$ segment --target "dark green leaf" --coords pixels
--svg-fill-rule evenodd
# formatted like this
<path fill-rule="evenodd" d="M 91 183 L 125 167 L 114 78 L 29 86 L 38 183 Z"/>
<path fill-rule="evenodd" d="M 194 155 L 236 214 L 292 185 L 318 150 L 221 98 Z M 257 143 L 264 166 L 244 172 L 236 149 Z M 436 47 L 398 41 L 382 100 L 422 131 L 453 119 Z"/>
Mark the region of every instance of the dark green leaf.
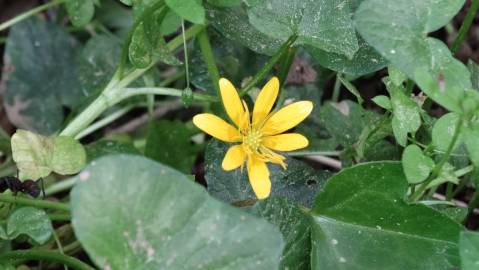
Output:
<path fill-rule="evenodd" d="M 288 168 L 284 171 L 279 165 L 269 165 L 270 175 L 270 179 L 272 183 L 271 197 L 286 197 L 291 201 L 306 206 L 311 206 L 313 199 L 321 190 L 325 180 L 331 174 L 325 171 L 315 170 L 304 163 L 294 159 L 287 159 Z M 246 167 L 242 170 L 238 169 L 231 171 L 224 171 L 221 166 L 222 161 L 227 150 L 230 145 L 220 142 L 216 140 L 212 140 L 207 147 L 205 155 L 205 176 L 208 186 L 208 192 L 213 196 L 223 201 L 230 203 L 246 200 L 256 199 L 249 183 L 247 174 Z"/>
<path fill-rule="evenodd" d="M 277 226 L 283 235 L 285 243 L 279 269 L 290 270 L 310 270 L 311 234 L 311 227 L 310 218 L 297 206 L 289 202 L 284 198 L 268 198 L 270 199 L 260 201 L 252 207 L 251 212 L 266 219 L 273 224 Z"/>
<path fill-rule="evenodd" d="M 283 246 L 280 232 L 273 226 L 238 209 L 225 205 L 210 197 L 202 187 L 192 182 L 184 175 L 168 167 L 140 156 L 116 155 L 101 158 L 97 160 L 80 173 L 71 194 L 72 221 L 76 236 L 93 261 L 101 268 L 120 269 L 225 269 L 276 269 Z"/>
<path fill-rule="evenodd" d="M 461 232 L 459 244 L 460 244 L 461 268 L 463 270 L 477 270 L 479 266 L 479 257 L 477 256 L 479 252 L 479 233 L 470 231 Z"/>
<path fill-rule="evenodd" d="M 59 128 L 63 120 L 63 106 L 72 107 L 79 104 L 87 96 L 81 91 L 75 72 L 75 50 L 77 46 L 75 40 L 62 28 L 55 24 L 47 22 L 37 17 L 33 17 L 15 25 L 11 28 L 6 46 L 4 60 L 4 71 L 2 79 L 5 85 L 4 104 L 10 121 L 17 127 L 36 131 L 45 134 L 50 134 Z"/>
<path fill-rule="evenodd" d="M 68 0 L 65 4 L 70 19 L 73 25 L 80 27 L 84 26 L 90 22 L 94 15 L 95 8 L 93 0 Z"/>
<path fill-rule="evenodd" d="M 6 233 L 8 237 L 8 239 L 12 240 L 16 238 L 20 235 L 27 235 L 39 244 L 43 244 L 51 238 L 53 232 L 53 228 L 50 220 L 48 216 L 44 210 L 31 207 L 21 207 L 14 211 L 9 217 L 7 221 L 7 229 Z"/>
<path fill-rule="evenodd" d="M 186 127 L 184 123 L 180 121 L 173 121 L 163 120 L 156 122 L 151 122 L 149 126 L 145 150 L 145 156 L 177 169 L 182 172 L 189 174 L 191 173 L 193 165 L 196 159 L 197 148 L 191 140 L 191 137 L 194 133 Z"/>
<path fill-rule="evenodd" d="M 131 143 L 127 143 L 111 140 L 103 139 L 98 141 L 97 141 L 86 146 L 85 148 L 87 156 L 89 162 L 100 157 L 108 155 L 117 154 L 136 154 L 140 155 L 141 153 Z"/>
<path fill-rule="evenodd" d="M 165 0 L 166 4 L 175 12 L 184 19 L 196 24 L 203 24 L 205 21 L 205 11 L 202 5 L 202 0 Z"/>
<path fill-rule="evenodd" d="M 313 238 L 312 269 L 387 269 L 394 270 L 413 269 L 432 270 L 453 268 L 459 264 L 458 255 L 458 239 L 459 233 L 462 229 L 461 225 L 434 210 L 423 205 L 409 205 L 402 201 L 408 186 L 400 164 L 396 162 L 372 162 L 346 169 L 329 179 L 324 190 L 317 198 L 313 212 L 315 223 L 313 227 Z"/>

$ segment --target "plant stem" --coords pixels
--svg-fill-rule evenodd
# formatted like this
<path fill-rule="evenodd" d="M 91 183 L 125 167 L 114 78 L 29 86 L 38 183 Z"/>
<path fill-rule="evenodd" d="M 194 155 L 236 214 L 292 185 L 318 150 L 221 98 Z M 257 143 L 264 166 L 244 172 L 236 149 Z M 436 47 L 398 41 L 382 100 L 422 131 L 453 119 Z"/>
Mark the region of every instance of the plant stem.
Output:
<path fill-rule="evenodd" d="M 457 121 L 455 128 L 453 136 L 451 141 L 443 157 L 438 164 L 436 164 L 428 178 L 422 183 L 419 187 L 410 197 L 410 202 L 414 202 L 421 198 L 421 197 L 429 184 L 431 182 L 438 176 L 442 169 L 445 164 L 449 158 L 451 153 L 453 150 L 460 133 L 463 122 L 462 117 Z"/>
<path fill-rule="evenodd" d="M 473 195 L 470 201 L 469 200 L 468 208 L 469 212 L 472 212 L 479 204 L 479 191 L 477 190 L 476 190 Z"/>
<path fill-rule="evenodd" d="M 70 122 L 60 134 L 63 136 L 70 136 L 74 137 L 89 125 L 100 115 L 107 109 L 113 105 L 112 100 L 116 100 L 117 96 L 121 94 L 122 88 L 124 88 L 141 76 L 157 63 L 154 60 L 147 68 L 141 69 L 135 69 L 125 76 L 119 79 L 120 73 L 117 71 L 111 80 L 99 96 L 89 106 Z M 169 42 L 168 41 L 167 46 L 170 51 L 174 50 L 182 44 L 182 36 L 178 36 Z M 204 27 L 196 25 L 189 28 L 185 33 L 185 37 L 189 39 L 197 34 Z"/>
<path fill-rule="evenodd" d="M 48 214 L 48 217 L 53 221 L 70 221 L 71 219 L 71 215 L 69 214 L 58 214 L 54 213 L 52 214 Z"/>
<path fill-rule="evenodd" d="M 452 54 L 456 54 L 465 38 L 466 34 L 471 26 L 474 19 L 479 8 L 479 0 L 473 0 L 470 2 L 472 2 L 470 7 L 460 28 L 458 34 L 451 47 Z"/>
<path fill-rule="evenodd" d="M 246 94 L 258 83 L 264 78 L 273 67 L 276 62 L 284 55 L 293 44 L 297 38 L 297 36 L 295 35 L 289 38 L 278 50 L 265 64 L 261 70 L 257 72 L 255 76 L 250 80 L 246 86 L 239 91 L 240 95 L 240 96 L 244 96 Z"/>
<path fill-rule="evenodd" d="M 52 1 L 44 4 L 29 10 L 16 16 L 13 18 L 1 24 L 0 25 L 0 31 L 2 31 L 19 22 L 29 17 L 38 13 L 51 7 L 62 3 L 66 1 L 67 0 L 54 0 Z"/>
<path fill-rule="evenodd" d="M 71 178 L 69 179 L 60 181 L 50 186 L 46 189 L 45 190 L 45 194 L 46 196 L 50 196 L 57 193 L 65 191 L 73 187 L 76 182 L 76 178 Z"/>
<path fill-rule="evenodd" d="M 337 78 L 338 78 L 342 85 L 344 85 L 347 90 L 356 97 L 357 101 L 361 106 L 363 102 L 364 101 L 356 87 L 349 81 L 344 78 L 340 73 L 338 73 Z M 339 94 L 339 89 L 338 92 Z"/>
<path fill-rule="evenodd" d="M 73 257 L 68 256 L 54 251 L 32 250 L 16 250 L 14 251 L 5 252 L 2 254 L 0 254 L 0 261 L 5 261 L 8 263 L 14 263 L 19 260 L 34 260 L 47 261 L 61 263 L 73 269 L 80 270 L 95 270 L 95 269 L 81 261 Z"/>
<path fill-rule="evenodd" d="M 275 106 L 275 110 L 280 108 L 284 103 L 284 101 L 286 97 L 284 93 L 286 92 L 282 91 L 283 87 L 284 89 L 284 85 L 290 70 L 296 54 L 296 47 L 289 47 L 286 53 L 283 57 L 278 73 L 279 83 L 280 81 L 280 87 L 278 96 L 279 96 Z"/>
<path fill-rule="evenodd" d="M 172 88 L 152 87 L 144 87 L 142 88 L 128 88 L 122 89 L 122 92 L 118 95 L 117 95 L 115 100 L 112 100 L 115 104 L 124 99 L 137 95 L 152 94 L 157 95 L 161 95 L 181 97 L 182 93 L 182 90 Z M 200 93 L 193 93 L 193 99 L 199 101 L 204 101 L 217 102 L 218 98 L 214 96 L 209 95 Z"/>
<path fill-rule="evenodd" d="M 184 21 L 182 18 L 181 23 L 182 35 L 183 46 L 184 60 L 186 79 L 186 84 L 189 89 L 190 86 L 190 79 L 189 66 L 188 53 L 188 49 L 187 47 L 185 33 Z M 199 34 L 203 31 L 204 31 L 204 27 L 203 30 L 199 32 Z"/>
<path fill-rule="evenodd" d="M 51 209 L 65 211 L 69 212 L 70 210 L 68 204 L 63 203 L 44 200 L 32 199 L 9 195 L 4 194 L 0 194 L 0 202 L 4 202 L 9 203 L 22 205 L 31 206 L 39 208 Z"/>
<path fill-rule="evenodd" d="M 220 93 L 219 82 L 220 76 L 218 68 L 216 64 L 211 44 L 205 27 L 203 30 L 198 33 L 197 37 L 200 48 L 210 76 L 210 78 L 216 91 L 218 97 L 221 97 Z"/>
<path fill-rule="evenodd" d="M 340 101 L 339 100 L 340 90 L 341 85 L 340 76 L 339 72 L 338 74 L 337 72 L 335 81 L 332 95 L 331 100 L 331 101 L 336 102 Z"/>

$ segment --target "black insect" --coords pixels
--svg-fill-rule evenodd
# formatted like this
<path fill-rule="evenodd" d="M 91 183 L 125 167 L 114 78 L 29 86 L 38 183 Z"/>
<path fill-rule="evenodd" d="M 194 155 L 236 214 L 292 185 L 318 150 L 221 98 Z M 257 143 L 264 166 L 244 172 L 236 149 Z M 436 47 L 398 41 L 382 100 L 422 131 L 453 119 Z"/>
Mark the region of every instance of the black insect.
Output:
<path fill-rule="evenodd" d="M 5 176 L 0 178 L 0 193 L 2 193 L 9 189 L 15 194 L 19 192 L 29 195 L 34 198 L 37 198 L 40 194 L 41 191 L 44 198 L 45 196 L 43 185 L 43 179 L 36 181 L 30 180 L 26 180 L 22 182 L 18 177 L 12 176 Z M 41 189 L 37 182 L 41 182 Z"/>

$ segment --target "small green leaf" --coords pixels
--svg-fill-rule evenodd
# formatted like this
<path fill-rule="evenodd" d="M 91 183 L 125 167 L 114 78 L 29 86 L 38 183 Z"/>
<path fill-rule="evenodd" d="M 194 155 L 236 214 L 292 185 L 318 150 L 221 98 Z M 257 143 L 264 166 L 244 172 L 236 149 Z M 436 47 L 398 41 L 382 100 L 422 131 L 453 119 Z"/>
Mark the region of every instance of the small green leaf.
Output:
<path fill-rule="evenodd" d="M 152 61 L 152 57 L 151 53 L 153 48 L 149 40 L 145 31 L 144 24 L 142 21 L 135 29 L 132 36 L 131 42 L 129 46 L 129 57 L 134 66 L 138 68 L 144 68 L 148 66 Z"/>
<path fill-rule="evenodd" d="M 392 110 L 392 106 L 389 97 L 383 95 L 379 95 L 375 97 L 371 100 L 379 106 L 387 110 Z"/>
<path fill-rule="evenodd" d="M 210 197 L 201 186 L 190 181 L 186 175 L 141 156 L 115 155 L 98 159 L 77 176 L 76 184 L 71 193 L 72 222 L 76 237 L 98 267 L 122 270 L 137 269 L 219 269 L 277 269 L 283 245 L 281 234 L 275 227 L 264 220 L 222 203 Z"/>
<path fill-rule="evenodd" d="M 407 143 L 407 139 L 408 133 L 414 133 L 420 128 L 421 124 L 420 108 L 417 103 L 416 103 L 404 93 L 404 87 L 395 85 L 390 80 L 386 78 L 384 81 L 386 85 L 388 91 L 390 95 L 393 112 L 392 126 L 394 135 L 397 141 L 401 146 L 405 146 Z"/>
<path fill-rule="evenodd" d="M 53 139 L 53 148 L 52 159 L 50 162 L 51 169 L 55 172 L 64 175 L 68 175 L 78 173 L 85 166 L 86 162 L 86 153 L 84 147 L 76 140 L 71 137 L 65 136 L 59 136 L 54 138 Z"/>
<path fill-rule="evenodd" d="M 177 169 L 187 174 L 191 173 L 193 165 L 196 159 L 196 154 L 198 149 L 191 140 L 191 136 L 195 133 L 188 129 L 182 121 L 173 121 L 163 120 L 158 122 L 152 122 L 149 124 L 146 144 L 145 149 L 145 156 Z"/>
<path fill-rule="evenodd" d="M 196 24 L 204 24 L 205 20 L 205 11 L 202 5 L 202 1 L 198 0 L 165 0 L 166 4 L 175 12 L 184 19 Z"/>
<path fill-rule="evenodd" d="M 36 179 L 47 176 L 53 171 L 63 175 L 76 173 L 84 167 L 86 160 L 86 155 L 83 146 L 77 141 L 70 137 L 62 136 L 50 138 L 27 131 L 18 129 L 12 137 L 12 151 L 13 159 L 17 165 L 20 174 L 20 178 L 25 179 Z"/>
<path fill-rule="evenodd" d="M 300 0 L 264 0 L 253 6 L 248 10 L 249 20 L 258 30 L 271 37 L 282 40 L 286 40 L 293 35 L 298 35 L 297 43 L 310 45 L 328 52 L 333 52 L 344 55 L 351 59 L 359 49 L 358 41 L 351 17 L 351 1 L 333 0 L 302 1 Z"/>
<path fill-rule="evenodd" d="M 53 232 L 53 228 L 50 220 L 48 216 L 44 210 L 31 207 L 21 207 L 14 211 L 9 217 L 7 221 L 7 234 L 10 239 L 14 239 L 23 234 L 27 235 L 39 244 L 43 244 L 47 242 L 51 237 Z"/>
<path fill-rule="evenodd" d="M 104 139 L 97 141 L 86 146 L 85 148 L 87 155 L 88 162 L 103 156 L 115 154 L 134 154 L 141 155 L 140 151 L 134 147 L 134 145 L 130 143 L 115 141 L 113 140 Z"/>
<path fill-rule="evenodd" d="M 403 83 L 407 80 L 407 76 L 397 68 L 393 65 L 389 65 L 388 68 L 389 77 L 394 84 L 398 86 L 402 86 Z"/>
<path fill-rule="evenodd" d="M 458 242 L 459 232 L 463 230 L 462 226 L 440 213 L 423 205 L 410 205 L 403 201 L 408 185 L 399 162 L 372 162 L 345 169 L 328 180 L 324 190 L 317 198 L 312 212 L 314 220 L 312 242 L 312 269 L 382 269 L 397 270 L 410 269 L 433 270 L 447 270 L 459 265 Z"/>
<path fill-rule="evenodd" d="M 205 158 L 205 177 L 207 184 L 208 192 L 213 196 L 225 202 L 231 203 L 248 200 L 256 199 L 249 182 L 246 167 L 242 170 L 239 168 L 232 171 L 224 171 L 221 166 L 225 154 L 230 145 L 216 140 L 211 140 L 206 149 Z M 309 207 L 312 203 L 314 198 L 322 188 L 324 182 L 330 175 L 328 171 L 315 170 L 303 162 L 293 159 L 287 159 L 288 168 L 284 171 L 279 165 L 269 165 L 270 175 L 272 186 L 270 197 L 287 197 L 290 201 Z"/>
<path fill-rule="evenodd" d="M 435 164 L 433 160 L 429 157 L 424 155 L 421 149 L 416 145 L 408 145 L 404 150 L 402 157 L 402 164 L 403 168 L 407 181 L 411 184 L 416 184 L 420 183 L 426 179 L 429 175 L 431 171 Z"/>
<path fill-rule="evenodd" d="M 477 256 L 479 253 L 479 233 L 470 231 L 463 231 L 460 235 L 459 245 L 460 245 L 461 266 L 461 270 L 477 270 L 479 266 L 479 257 Z"/>
<path fill-rule="evenodd" d="M 93 17 L 95 9 L 93 0 L 68 0 L 65 4 L 70 19 L 73 25 L 78 27 L 82 27 L 89 23 Z"/>
<path fill-rule="evenodd" d="M 455 113 L 448 113 L 439 118 L 434 125 L 432 131 L 431 135 L 433 144 L 435 148 L 441 151 L 446 151 L 452 140 L 456 129 L 457 124 L 459 120 L 459 116 Z M 460 137 L 454 146 L 456 147 L 460 144 L 461 140 Z"/>
<path fill-rule="evenodd" d="M 181 18 L 174 12 L 170 10 L 166 13 L 166 14 L 162 22 L 161 21 L 160 32 L 164 35 L 168 35 L 172 34 L 178 30 L 178 29 L 181 25 Z"/>
<path fill-rule="evenodd" d="M 285 241 L 285 246 L 281 259 L 279 269 L 300 270 L 306 270 L 310 269 L 311 235 L 311 225 L 309 217 L 297 206 L 289 202 L 284 198 L 268 198 L 270 199 L 260 201 L 252 207 L 251 212 L 252 213 L 262 217 L 278 227 L 282 234 Z"/>

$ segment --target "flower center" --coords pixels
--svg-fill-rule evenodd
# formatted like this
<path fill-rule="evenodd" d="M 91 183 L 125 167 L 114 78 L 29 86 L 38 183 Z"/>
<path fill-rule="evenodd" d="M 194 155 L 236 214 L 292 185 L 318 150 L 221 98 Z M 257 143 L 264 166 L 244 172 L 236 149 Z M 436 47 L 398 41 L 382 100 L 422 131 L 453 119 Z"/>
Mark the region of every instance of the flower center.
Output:
<path fill-rule="evenodd" d="M 255 152 L 260 147 L 261 143 L 261 133 L 257 130 L 252 129 L 252 130 L 249 131 L 243 139 L 243 142 L 247 145 L 250 150 Z"/>

